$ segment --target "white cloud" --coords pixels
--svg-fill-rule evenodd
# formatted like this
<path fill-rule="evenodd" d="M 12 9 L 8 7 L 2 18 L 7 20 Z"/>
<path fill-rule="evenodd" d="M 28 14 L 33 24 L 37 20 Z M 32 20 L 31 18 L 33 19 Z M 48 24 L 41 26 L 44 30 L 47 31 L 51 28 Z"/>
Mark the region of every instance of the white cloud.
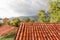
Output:
<path fill-rule="evenodd" d="M 44 9 L 45 9 L 49 6 L 46 5 L 47 1 L 43 0 L 0 0 L 0 17 L 4 18 L 7 17 L 11 17 L 24 16 L 35 15 L 39 9 L 43 8 Z"/>
<path fill-rule="evenodd" d="M 20 16 L 19 14 L 14 11 L 15 10 L 10 9 L 10 5 L 9 4 L 13 1 L 11 0 L 0 0 L 0 17 L 2 18 L 9 17 L 7 18 L 11 17 L 15 17 Z"/>
<path fill-rule="evenodd" d="M 12 10 L 13 8 L 16 12 L 26 14 L 23 16 L 35 15 L 36 14 L 38 10 L 43 9 L 47 10 L 48 9 L 47 0 L 18 0 L 13 3 L 12 1 L 11 7 L 12 5 Z"/>

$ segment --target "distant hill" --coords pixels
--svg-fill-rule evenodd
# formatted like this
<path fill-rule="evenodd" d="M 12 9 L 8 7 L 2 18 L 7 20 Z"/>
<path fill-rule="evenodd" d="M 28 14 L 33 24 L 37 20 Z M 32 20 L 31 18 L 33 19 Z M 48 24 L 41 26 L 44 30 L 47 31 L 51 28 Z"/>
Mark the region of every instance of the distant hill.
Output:
<path fill-rule="evenodd" d="M 20 18 L 18 19 L 23 20 L 26 18 L 31 18 L 29 19 L 37 21 L 38 20 L 38 16 L 21 16 L 16 18 Z M 9 19 L 12 20 L 17 17 L 13 17 Z"/>

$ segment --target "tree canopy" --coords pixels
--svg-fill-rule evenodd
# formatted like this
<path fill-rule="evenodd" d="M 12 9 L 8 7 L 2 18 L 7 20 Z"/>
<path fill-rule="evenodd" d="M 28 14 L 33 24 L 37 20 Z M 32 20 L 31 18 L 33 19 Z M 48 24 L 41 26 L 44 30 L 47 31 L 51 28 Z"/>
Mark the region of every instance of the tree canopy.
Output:
<path fill-rule="evenodd" d="M 47 13 L 43 10 L 40 10 L 38 14 L 39 18 L 38 21 L 41 22 L 60 22 L 60 1 L 59 0 L 53 1 L 49 0 L 51 1 L 49 3 L 50 7 L 47 12 L 49 15 L 48 19 L 46 16 L 48 15 L 44 15 Z"/>
<path fill-rule="evenodd" d="M 54 1 L 53 2 L 51 1 L 50 3 L 50 7 L 48 11 L 50 14 L 50 22 L 60 22 L 59 19 L 60 21 L 60 2 L 58 0 Z"/>

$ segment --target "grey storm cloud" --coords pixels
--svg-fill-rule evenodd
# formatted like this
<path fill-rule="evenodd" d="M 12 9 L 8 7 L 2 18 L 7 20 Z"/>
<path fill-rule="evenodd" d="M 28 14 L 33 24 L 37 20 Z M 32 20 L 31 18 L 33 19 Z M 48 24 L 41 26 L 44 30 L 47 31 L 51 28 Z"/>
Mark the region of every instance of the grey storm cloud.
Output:
<path fill-rule="evenodd" d="M 11 9 L 12 9 L 16 12 L 20 14 L 26 15 L 29 16 L 36 15 L 37 12 L 39 12 L 37 11 L 42 9 L 47 10 L 49 8 L 47 4 L 48 0 L 16 0 L 12 2 L 11 1 L 10 7 L 11 5 Z"/>

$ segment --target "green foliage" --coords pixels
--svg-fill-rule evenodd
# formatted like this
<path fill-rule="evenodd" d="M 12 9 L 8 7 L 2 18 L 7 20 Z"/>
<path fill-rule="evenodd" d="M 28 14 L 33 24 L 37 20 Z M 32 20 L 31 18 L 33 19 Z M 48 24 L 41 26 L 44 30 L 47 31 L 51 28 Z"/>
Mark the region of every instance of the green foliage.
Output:
<path fill-rule="evenodd" d="M 45 14 L 44 16 L 45 11 L 44 10 L 40 10 L 38 14 L 39 17 L 38 22 L 45 22 L 43 21 L 45 18 Z"/>
<path fill-rule="evenodd" d="M 9 35 L 8 35 L 3 38 L 12 38 L 16 36 L 16 33 L 14 33 Z"/>
<path fill-rule="evenodd" d="M 50 12 L 50 15 L 51 19 L 50 17 L 50 22 L 60 22 L 59 19 L 60 21 L 60 2 L 57 0 L 53 2 L 51 1 L 49 10 L 47 11 Z"/>
<path fill-rule="evenodd" d="M 0 21 L 0 26 L 2 26 L 2 23 Z"/>
<path fill-rule="evenodd" d="M 9 21 L 8 19 L 7 24 L 10 25 L 10 20 Z"/>
<path fill-rule="evenodd" d="M 0 40 L 14 40 L 16 35 L 15 33 L 13 34 L 11 34 L 6 36 L 2 38 L 0 38 Z"/>
<path fill-rule="evenodd" d="M 44 10 L 40 10 L 38 14 L 39 17 L 38 22 L 49 22 L 49 18 L 46 17 L 46 14 Z"/>
<path fill-rule="evenodd" d="M 24 22 L 30 22 L 31 21 L 30 18 L 26 18 L 25 17 Z"/>
<path fill-rule="evenodd" d="M 49 12 L 50 13 L 49 16 L 51 17 L 47 18 L 45 17 L 48 15 L 45 15 L 45 11 L 44 10 L 40 10 L 38 14 L 39 18 L 38 21 L 41 22 L 60 22 L 60 1 L 58 0 L 52 1 L 50 0 L 49 3 L 50 7 L 47 13 Z"/>
<path fill-rule="evenodd" d="M 10 22 L 10 25 L 13 25 L 17 27 L 19 26 L 21 21 L 20 20 L 19 18 L 14 18 L 16 19 L 12 19 L 14 20 Z"/>
<path fill-rule="evenodd" d="M 35 22 L 35 20 L 31 20 L 31 22 Z"/>

